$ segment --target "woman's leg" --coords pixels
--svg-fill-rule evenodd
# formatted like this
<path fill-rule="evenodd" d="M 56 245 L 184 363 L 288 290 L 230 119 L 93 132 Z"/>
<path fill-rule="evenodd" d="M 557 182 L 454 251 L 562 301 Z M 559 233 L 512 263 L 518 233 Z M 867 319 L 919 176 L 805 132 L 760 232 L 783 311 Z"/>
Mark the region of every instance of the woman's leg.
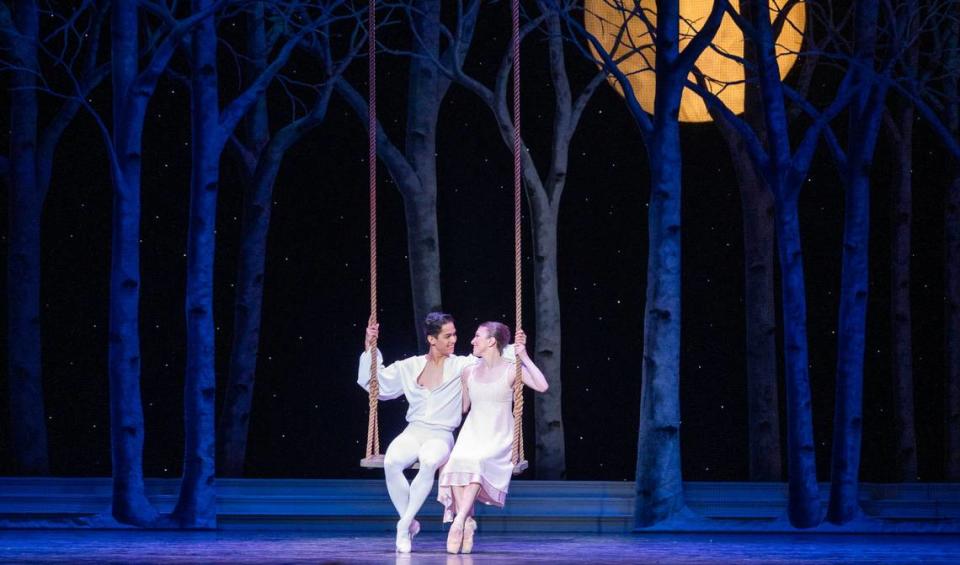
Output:
<path fill-rule="evenodd" d="M 458 505 L 458 511 L 452 527 L 463 528 L 466 519 L 473 515 L 473 507 L 480 489 L 480 483 L 471 483 L 463 488 L 462 501 L 462 506 Z"/>
<path fill-rule="evenodd" d="M 473 533 L 472 529 L 475 529 L 475 523 L 471 524 L 471 528 L 468 541 L 466 534 L 466 521 L 472 516 L 473 510 L 473 505 L 479 491 L 480 486 L 479 483 L 472 483 L 461 488 L 461 498 L 457 503 L 457 512 L 453 522 L 448 533 L 447 542 L 447 549 L 448 553 L 458 553 L 462 550 L 469 554 L 472 550 L 473 540 Z M 464 546 L 465 541 L 468 543 Z"/>
<path fill-rule="evenodd" d="M 455 504 L 454 507 L 454 516 L 460 513 L 463 503 L 464 492 L 466 487 L 463 485 L 455 485 L 451 487 L 451 488 Z"/>

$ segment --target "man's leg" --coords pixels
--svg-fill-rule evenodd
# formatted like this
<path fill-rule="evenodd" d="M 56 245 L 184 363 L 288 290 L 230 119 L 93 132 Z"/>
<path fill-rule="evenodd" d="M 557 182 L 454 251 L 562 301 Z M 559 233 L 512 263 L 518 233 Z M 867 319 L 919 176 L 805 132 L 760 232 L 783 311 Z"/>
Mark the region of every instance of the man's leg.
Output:
<path fill-rule="evenodd" d="M 408 506 L 410 486 L 402 472 L 417 460 L 421 442 L 412 434 L 405 431 L 392 441 L 388 447 L 384 459 L 384 471 L 387 489 L 392 502 L 396 509 L 399 516 L 403 516 Z"/>
<path fill-rule="evenodd" d="M 410 484 L 407 509 L 401 516 L 401 520 L 398 524 L 398 531 L 403 527 L 408 527 L 413 520 L 432 489 L 436 472 L 448 459 L 451 449 L 449 443 L 440 439 L 430 439 L 421 446 L 419 453 L 420 470 Z"/>

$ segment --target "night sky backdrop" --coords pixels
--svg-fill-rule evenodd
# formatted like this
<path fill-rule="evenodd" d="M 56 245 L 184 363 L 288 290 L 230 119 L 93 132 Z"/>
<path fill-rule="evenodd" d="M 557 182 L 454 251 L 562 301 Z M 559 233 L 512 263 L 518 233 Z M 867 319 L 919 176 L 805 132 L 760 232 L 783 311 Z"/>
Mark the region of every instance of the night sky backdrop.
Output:
<path fill-rule="evenodd" d="M 334 97 L 326 124 L 288 152 L 276 189 L 268 252 L 261 345 L 247 459 L 248 477 L 376 477 L 380 472 L 359 469 L 366 432 L 366 394 L 354 383 L 368 309 L 366 130 L 341 99 Z M 567 185 L 560 213 L 559 275 L 563 321 L 563 394 L 568 478 L 582 480 L 634 480 L 646 263 L 648 177 L 645 149 L 620 97 L 606 84 L 595 95 L 573 140 Z M 80 114 L 60 144 L 43 222 L 43 366 L 52 470 L 55 475 L 106 476 L 110 474 L 107 344 L 111 193 L 104 145 L 89 116 Z M 727 149 L 714 125 L 683 125 L 683 333 L 681 382 L 683 473 L 686 480 L 746 480 L 748 474 L 742 240 L 739 196 Z M 143 400 L 146 422 L 145 475 L 179 477 L 182 454 L 182 395 L 185 343 L 183 302 L 190 162 L 189 97 L 183 84 L 168 76 L 153 99 L 144 136 L 141 319 Z M 438 138 L 439 220 L 444 307 L 457 318 L 462 355 L 477 324 L 489 318 L 512 323 L 512 160 L 485 105 L 454 84 L 442 107 Z M 943 477 L 943 194 L 948 181 L 945 154 L 920 125 L 915 152 L 913 300 L 917 432 L 921 480 L 934 481 Z M 821 149 L 801 198 L 817 459 L 820 480 L 828 478 L 832 425 L 843 193 L 828 153 Z M 862 480 L 891 481 L 893 460 L 889 344 L 889 198 L 892 153 L 885 137 L 875 160 L 865 392 Z M 389 362 L 416 352 L 401 199 L 381 166 L 380 202 L 381 346 Z M 237 166 L 224 157 L 218 216 L 216 292 L 218 384 L 224 384 L 231 337 L 241 195 Z M 542 35 L 523 43 L 523 134 L 535 155 L 546 150 L 553 105 Z M 508 38 L 508 4 L 484 8 L 467 67 L 482 78 L 490 78 Z M 379 116 L 394 134 L 401 133 L 406 91 L 404 58 L 384 55 L 379 64 Z M 382 404 L 381 429 L 385 444 L 402 429 L 405 403 L 399 400 Z M 12 473 L 5 397 L 0 409 L 0 474 Z M 269 93 L 274 128 L 289 116 L 292 105 L 276 84 Z M 595 69 L 572 48 L 568 52 L 571 77 L 583 85 Z M 227 93 L 237 86 L 232 60 L 224 53 L 220 84 Z M 365 90 L 366 61 L 360 59 L 347 74 L 358 89 Z M 94 105 L 109 116 L 109 82 L 93 94 Z M 532 280 L 525 288 L 527 330 L 533 333 Z M 3 87 L 0 131 L 6 144 L 9 104 Z M 528 458 L 533 458 L 532 403 L 528 392 Z M 311 61 L 296 57 L 289 71 L 310 75 Z M 4 370 L 7 325 L 0 326 Z M 6 241 L 7 213 L 2 213 L 0 231 Z M 814 88 L 830 89 L 830 80 L 816 80 Z M 526 277 L 533 264 L 525 253 Z"/>

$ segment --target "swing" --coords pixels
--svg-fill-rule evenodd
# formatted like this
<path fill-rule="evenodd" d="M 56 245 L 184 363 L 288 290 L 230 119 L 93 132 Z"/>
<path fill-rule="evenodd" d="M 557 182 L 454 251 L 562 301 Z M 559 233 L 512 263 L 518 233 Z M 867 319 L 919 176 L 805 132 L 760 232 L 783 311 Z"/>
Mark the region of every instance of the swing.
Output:
<path fill-rule="evenodd" d="M 377 160 L 376 137 L 376 66 L 375 51 L 376 41 L 375 0 L 370 0 L 368 7 L 368 137 L 370 256 L 370 294 L 371 312 L 368 325 L 377 324 L 377 236 L 376 173 Z M 513 156 L 514 172 L 514 256 L 515 278 L 515 308 L 516 330 L 522 329 L 521 224 L 521 158 L 520 113 L 519 0 L 512 0 L 513 98 L 514 132 Z M 366 455 L 359 464 L 365 468 L 383 468 L 384 456 L 380 450 L 378 419 L 379 388 L 377 379 L 378 359 L 376 355 L 371 355 L 369 390 L 369 408 Z M 523 389 L 521 361 L 518 356 L 515 360 L 515 370 L 513 407 L 514 429 L 511 453 L 514 475 L 520 474 L 529 467 L 524 455 L 522 426 L 523 416 Z M 372 349 L 376 348 L 377 344 L 374 338 Z M 419 464 L 415 463 L 411 468 L 419 468 Z"/>

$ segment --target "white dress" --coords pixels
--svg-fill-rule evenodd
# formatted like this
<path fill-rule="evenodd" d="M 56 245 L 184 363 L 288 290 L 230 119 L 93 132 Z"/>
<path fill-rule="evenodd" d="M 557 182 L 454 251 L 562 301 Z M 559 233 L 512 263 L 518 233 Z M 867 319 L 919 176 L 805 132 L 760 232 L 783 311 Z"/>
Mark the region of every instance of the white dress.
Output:
<path fill-rule="evenodd" d="M 441 468 L 438 495 L 438 500 L 444 507 L 444 522 L 451 522 L 456 514 L 455 501 L 452 495 L 452 486 L 465 486 L 475 482 L 481 484 L 476 501 L 503 508 L 514 467 L 511 458 L 514 423 L 512 408 L 513 396 L 512 377 L 515 373 L 515 364 L 504 361 L 502 369 L 494 370 L 495 378 L 487 383 L 474 378 L 476 366 L 465 370 L 462 376 L 467 382 L 470 399 L 470 409 L 447 463 Z"/>

